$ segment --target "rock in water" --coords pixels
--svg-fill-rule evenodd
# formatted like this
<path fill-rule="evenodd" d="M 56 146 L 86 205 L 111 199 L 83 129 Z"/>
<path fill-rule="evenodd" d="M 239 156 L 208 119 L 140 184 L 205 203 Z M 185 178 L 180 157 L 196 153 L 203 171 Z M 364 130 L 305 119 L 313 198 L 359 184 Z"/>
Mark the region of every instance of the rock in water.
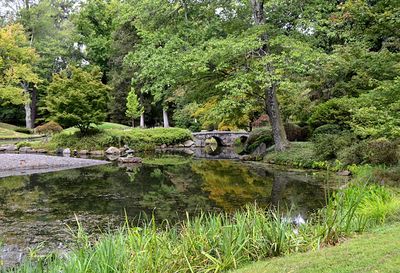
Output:
<path fill-rule="evenodd" d="M 115 147 L 110 147 L 106 150 L 106 154 L 110 154 L 119 155 L 120 153 L 120 149 L 119 149 Z"/>
<path fill-rule="evenodd" d="M 67 149 L 64 149 L 62 153 L 64 154 L 62 155 L 70 155 L 71 154 L 71 150 L 69 148 L 65 148 Z"/>
<path fill-rule="evenodd" d="M 190 147 L 194 145 L 195 144 L 194 141 L 190 140 L 186 140 L 188 141 L 185 141 L 183 145 L 185 146 L 183 147 Z"/>
<path fill-rule="evenodd" d="M 1 145 L 0 147 L 0 151 L 16 151 L 18 150 L 17 146 L 12 144 L 13 145 Z"/>
<path fill-rule="evenodd" d="M 132 163 L 130 164 L 136 163 L 134 164 L 138 163 L 142 163 L 142 158 L 136 157 L 131 157 L 127 156 L 129 157 L 122 157 L 118 158 L 118 161 L 122 163 Z"/>
<path fill-rule="evenodd" d="M 342 176 L 350 176 L 351 174 L 351 172 L 347 170 L 345 170 L 337 172 L 337 175 Z"/>
<path fill-rule="evenodd" d="M 20 147 L 19 150 L 19 152 L 24 153 L 29 153 L 33 151 L 34 150 L 30 147 L 24 146 L 25 147 Z"/>

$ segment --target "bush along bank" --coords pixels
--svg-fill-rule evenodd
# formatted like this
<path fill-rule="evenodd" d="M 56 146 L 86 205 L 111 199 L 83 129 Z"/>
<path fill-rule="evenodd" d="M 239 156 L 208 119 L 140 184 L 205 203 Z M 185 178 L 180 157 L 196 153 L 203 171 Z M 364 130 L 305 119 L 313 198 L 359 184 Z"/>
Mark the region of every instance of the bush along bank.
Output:
<path fill-rule="evenodd" d="M 398 216 L 400 209 L 399 197 L 386 188 L 378 185 L 355 182 L 354 184 L 331 195 L 327 206 L 314 214 L 303 224 L 296 225 L 287 217 L 282 217 L 278 211 L 261 209 L 253 205 L 231 215 L 223 213 L 217 214 L 204 214 L 194 218 L 188 216 L 187 220 L 177 225 L 171 226 L 167 224 L 159 228 L 154 220 L 137 228 L 126 225 L 118 231 L 95 238 L 84 232 L 80 225 L 75 235 L 75 244 L 70 252 L 63 257 L 51 255 L 26 261 L 19 267 L 7 271 L 12 272 L 116 272 L 223 272 L 238 268 L 247 263 L 281 255 L 318 249 L 322 246 L 336 244 L 346 237 L 385 223 Z"/>
<path fill-rule="evenodd" d="M 137 128 L 133 129 L 97 129 L 85 135 L 81 135 L 78 131 L 72 131 L 64 130 L 63 132 L 53 135 L 49 142 L 23 143 L 23 145 L 17 145 L 20 146 L 26 145 L 36 149 L 45 149 L 51 152 L 61 151 L 65 149 L 80 151 L 84 154 L 94 152 L 95 154 L 104 151 L 111 146 L 120 147 L 128 146 L 130 148 L 138 151 L 153 150 L 157 147 L 164 145 L 168 146 L 181 144 L 192 138 L 191 132 L 189 130 L 178 128 L 163 128 L 141 129 Z"/>

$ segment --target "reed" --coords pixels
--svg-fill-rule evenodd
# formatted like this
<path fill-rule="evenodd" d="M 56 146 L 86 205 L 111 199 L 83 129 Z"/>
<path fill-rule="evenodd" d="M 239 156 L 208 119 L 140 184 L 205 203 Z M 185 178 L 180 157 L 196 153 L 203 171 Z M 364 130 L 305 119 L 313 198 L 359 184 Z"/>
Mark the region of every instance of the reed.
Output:
<path fill-rule="evenodd" d="M 155 224 L 154 218 L 140 227 L 132 227 L 126 224 L 116 232 L 103 234 L 97 239 L 91 238 L 79 224 L 75 234 L 75 245 L 65 257 L 53 255 L 29 260 L 18 267 L 8 270 L 12 272 L 62 272 L 66 273 L 91 272 L 95 273 L 125 272 L 225 272 L 250 262 L 295 252 L 300 252 L 315 249 L 325 244 L 336 244 L 342 236 L 347 236 L 355 232 L 362 232 L 369 228 L 383 223 L 399 212 L 400 206 L 397 197 L 385 188 L 375 185 L 356 184 L 335 193 L 328 199 L 328 205 L 311 216 L 304 225 L 296 226 L 288 217 L 284 217 L 277 211 L 265 210 L 253 205 L 231 215 L 226 213 L 212 214 L 204 213 L 197 217 L 191 218 L 188 214 L 186 220 L 174 226 L 167 224 L 159 226 Z"/>

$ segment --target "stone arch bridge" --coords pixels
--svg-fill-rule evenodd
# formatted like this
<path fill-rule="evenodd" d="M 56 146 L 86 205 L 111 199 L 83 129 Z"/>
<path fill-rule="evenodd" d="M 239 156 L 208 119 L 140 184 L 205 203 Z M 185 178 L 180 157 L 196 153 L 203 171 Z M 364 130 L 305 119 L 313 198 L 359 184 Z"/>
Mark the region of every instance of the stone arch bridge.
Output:
<path fill-rule="evenodd" d="M 193 137 L 195 144 L 195 146 L 199 147 L 203 147 L 206 146 L 206 140 L 209 139 L 214 138 L 217 142 L 219 147 L 220 146 L 233 146 L 234 142 L 238 137 L 243 144 L 247 139 L 249 137 L 249 133 L 242 131 L 244 132 L 224 131 L 203 131 L 205 132 L 201 132 L 193 133 Z"/>

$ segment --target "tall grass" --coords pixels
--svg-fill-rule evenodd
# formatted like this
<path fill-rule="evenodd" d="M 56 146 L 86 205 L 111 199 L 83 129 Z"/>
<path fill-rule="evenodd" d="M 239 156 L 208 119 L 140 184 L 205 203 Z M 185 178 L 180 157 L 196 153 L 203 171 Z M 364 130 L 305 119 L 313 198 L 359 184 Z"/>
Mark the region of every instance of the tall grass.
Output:
<path fill-rule="evenodd" d="M 194 218 L 189 218 L 177 225 L 171 226 L 166 224 L 159 227 L 155 223 L 154 219 L 140 227 L 132 227 L 127 224 L 116 232 L 105 234 L 96 239 L 91 238 L 78 224 L 78 230 L 75 234 L 75 245 L 65 257 L 51 255 L 37 260 L 29 260 L 10 272 L 63 272 L 67 273 L 90 272 L 103 273 L 116 272 L 223 272 L 237 268 L 246 263 L 293 252 L 299 252 L 317 248 L 324 244 L 335 244 L 342 237 L 355 232 L 359 232 L 383 222 L 400 211 L 398 199 L 388 189 L 375 185 L 353 185 L 332 195 L 327 206 L 316 213 L 303 225 L 297 226 L 287 217 L 283 217 L 276 211 L 264 210 L 254 205 L 231 215 L 225 213 L 215 214 L 203 214 Z"/>

